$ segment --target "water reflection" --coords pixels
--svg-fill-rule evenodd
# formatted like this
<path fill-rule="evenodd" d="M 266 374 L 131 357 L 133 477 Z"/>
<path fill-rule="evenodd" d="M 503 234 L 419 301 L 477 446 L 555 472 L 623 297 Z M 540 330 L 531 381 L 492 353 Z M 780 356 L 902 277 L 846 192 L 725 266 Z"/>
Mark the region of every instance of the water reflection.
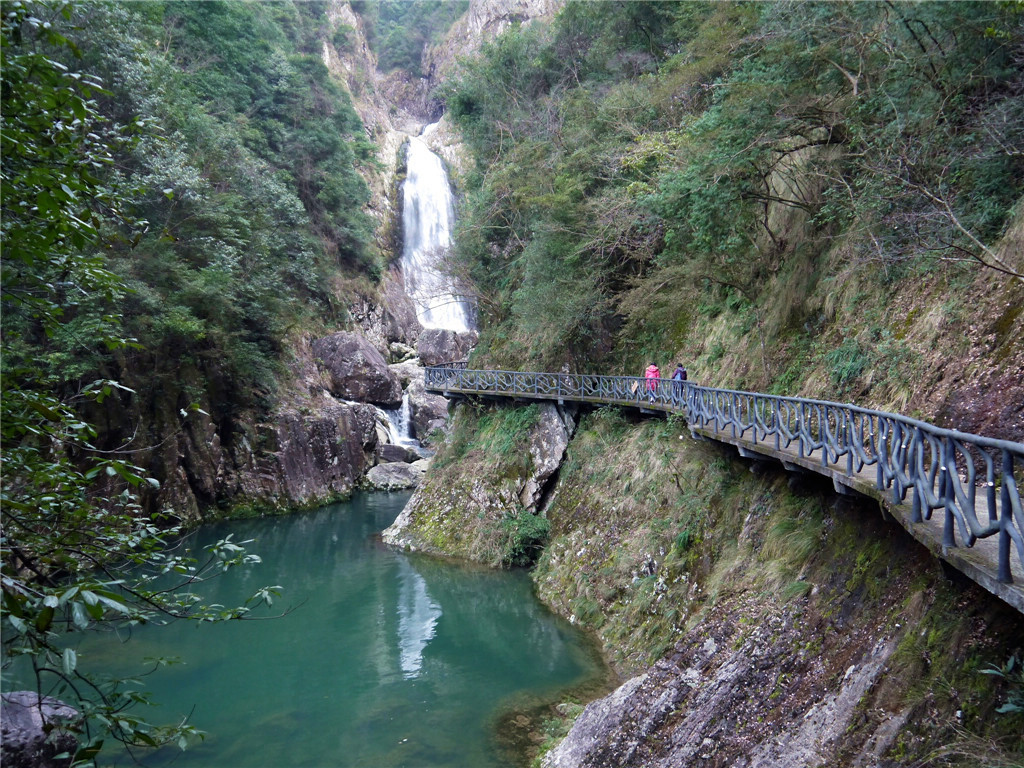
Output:
<path fill-rule="evenodd" d="M 398 635 L 401 668 L 405 679 L 413 679 L 418 677 L 423 663 L 423 653 L 428 642 L 434 637 L 438 620 L 442 613 L 441 608 L 429 597 L 425 579 L 415 571 L 406 558 L 399 560 Z"/>
<path fill-rule="evenodd" d="M 284 584 L 284 594 L 274 607 L 295 609 L 280 619 L 194 627 L 184 622 L 161 628 L 138 627 L 124 645 L 111 637 L 84 637 L 77 650 L 80 668 L 130 677 L 150 668 L 145 657 L 178 656 L 185 662 L 148 677 L 145 685 L 160 706 L 143 714 L 160 723 L 187 717 L 209 736 L 182 754 L 173 748 L 138 756 L 144 766 L 184 768 L 343 766 L 347 768 L 507 768 L 513 763 L 494 746 L 493 716 L 511 698 L 561 691 L 601 674 L 598 664 L 572 627 L 554 617 L 534 599 L 529 578 L 523 573 L 497 572 L 382 548 L 375 537 L 397 517 L 409 494 L 375 494 L 303 515 L 236 522 L 201 530 L 189 544 L 199 547 L 233 532 L 237 540 L 256 539 L 252 549 L 263 557 L 262 565 L 233 571 L 204 585 L 204 600 L 232 606 L 261 584 Z M 103 755 L 103 765 L 137 765 L 130 756 Z"/>

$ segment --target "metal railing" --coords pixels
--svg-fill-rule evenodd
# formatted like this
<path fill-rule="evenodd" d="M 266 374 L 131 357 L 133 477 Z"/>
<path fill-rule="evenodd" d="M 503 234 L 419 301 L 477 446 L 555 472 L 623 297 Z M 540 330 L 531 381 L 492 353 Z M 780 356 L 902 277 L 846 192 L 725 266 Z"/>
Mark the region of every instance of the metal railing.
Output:
<path fill-rule="evenodd" d="M 763 444 L 778 451 L 794 450 L 801 459 L 820 457 L 821 467 L 838 467 L 849 476 L 873 467 L 877 489 L 891 491 L 893 503 L 902 504 L 910 493 L 912 523 L 928 519 L 939 509 L 945 516 L 942 546 L 973 545 L 977 539 L 998 535 L 997 580 L 1012 584 L 1010 557 L 1012 547 L 1024 566 L 1024 518 L 1020 488 L 1024 483 L 1024 444 L 944 429 L 900 415 L 826 401 L 703 387 L 687 382 L 631 377 L 468 369 L 465 361 L 426 368 L 426 388 L 437 392 L 624 405 L 683 414 L 691 427 L 708 428 L 754 445 Z"/>

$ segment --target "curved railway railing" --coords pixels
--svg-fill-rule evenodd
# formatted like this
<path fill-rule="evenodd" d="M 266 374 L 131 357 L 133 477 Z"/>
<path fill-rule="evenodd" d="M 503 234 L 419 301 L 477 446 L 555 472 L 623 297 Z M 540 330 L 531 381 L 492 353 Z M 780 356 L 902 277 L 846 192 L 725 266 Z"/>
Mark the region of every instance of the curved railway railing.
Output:
<path fill-rule="evenodd" d="M 439 364 L 426 369 L 426 389 L 449 395 L 459 394 L 621 405 L 685 415 L 690 426 L 727 434 L 748 443 L 796 453 L 800 459 L 820 458 L 821 467 L 841 467 L 847 476 L 873 469 L 876 486 L 902 505 L 910 494 L 912 522 L 928 521 L 937 510 L 944 514 L 943 547 L 973 546 L 977 539 L 998 536 L 997 581 L 1012 584 L 1011 550 L 1024 565 L 1024 518 L 1020 489 L 1024 482 L 1024 444 L 949 430 L 904 416 L 834 402 L 703 387 L 692 383 L 631 377 L 468 369 L 465 362 Z"/>

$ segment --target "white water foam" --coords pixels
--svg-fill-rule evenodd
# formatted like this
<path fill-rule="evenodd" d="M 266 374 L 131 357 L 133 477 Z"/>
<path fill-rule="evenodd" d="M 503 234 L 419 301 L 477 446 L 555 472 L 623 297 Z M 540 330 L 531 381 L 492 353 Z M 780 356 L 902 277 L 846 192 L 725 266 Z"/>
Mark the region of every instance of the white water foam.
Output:
<path fill-rule="evenodd" d="M 451 245 L 451 234 L 454 222 L 454 205 L 448 177 L 441 159 L 419 138 L 409 138 L 406 177 L 402 185 L 403 203 L 403 232 L 404 244 L 401 264 L 407 293 L 414 302 L 419 322 L 426 328 L 437 328 L 465 332 L 472 328 L 472 311 L 468 302 L 453 289 L 451 280 L 439 272 L 438 263 Z M 424 129 L 424 136 L 435 128 L 434 124 Z"/>

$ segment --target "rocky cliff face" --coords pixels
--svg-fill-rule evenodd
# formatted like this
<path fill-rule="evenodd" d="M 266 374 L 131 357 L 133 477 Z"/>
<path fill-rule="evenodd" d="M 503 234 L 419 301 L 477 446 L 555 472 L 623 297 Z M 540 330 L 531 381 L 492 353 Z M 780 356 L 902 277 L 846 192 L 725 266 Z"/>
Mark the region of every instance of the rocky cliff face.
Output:
<path fill-rule="evenodd" d="M 468 56 L 513 24 L 552 17 L 563 4 L 563 0 L 471 0 L 466 14 L 453 25 L 442 42 L 425 50 L 421 70 L 427 74 L 422 78 L 414 78 L 401 71 L 385 74 L 378 71 L 376 57 L 368 42 L 362 19 L 345 0 L 332 0 L 329 8 L 330 38 L 323 42 L 322 58 L 326 66 L 347 89 L 372 141 L 377 144 L 380 170 L 368 179 L 373 193 L 372 210 L 381 223 L 382 236 L 395 212 L 393 181 L 401 163 L 399 150 L 409 136 L 419 135 L 425 125 L 442 119 L 443 108 L 433 91 L 454 70 L 458 57 Z M 442 121 L 442 127 L 429 138 L 429 145 L 458 173 L 466 157 L 457 138 Z M 340 29 L 346 34 L 339 37 L 334 34 Z M 339 47 L 334 40 L 342 40 L 346 43 Z"/>
<path fill-rule="evenodd" d="M 509 411 L 510 421 L 499 420 L 489 426 L 493 433 L 488 439 L 507 440 L 512 448 L 496 459 L 481 447 L 461 446 L 465 453 L 452 455 L 460 449 L 449 450 L 443 462 L 436 462 L 430 473 L 396 520 L 382 535 L 386 543 L 403 548 L 465 557 L 495 565 L 505 562 L 508 554 L 509 530 L 521 516 L 541 513 L 575 426 L 574 413 L 547 402 L 526 415 L 526 421 L 515 422 L 516 413 Z M 457 406 L 462 412 L 462 422 L 473 422 L 478 415 L 468 406 Z M 460 436 L 456 435 L 451 441 L 458 443 Z"/>
<path fill-rule="evenodd" d="M 469 7 L 465 15 L 454 23 L 442 43 L 429 47 L 424 53 L 422 69 L 433 86 L 441 82 L 453 72 L 459 58 L 467 56 L 478 50 L 484 42 L 491 41 L 514 24 L 527 24 L 536 19 L 551 19 L 564 4 L 564 0 L 470 0 Z"/>
<path fill-rule="evenodd" d="M 254 412 L 234 412 L 229 393 L 218 390 L 217 379 L 205 371 L 182 367 L 175 391 L 151 392 L 151 403 L 135 403 L 133 423 L 142 424 L 151 435 L 171 435 L 140 456 L 140 464 L 147 466 L 162 486 L 144 500 L 150 509 L 170 509 L 181 519 L 193 522 L 242 507 L 269 510 L 311 506 L 349 495 L 373 462 L 379 440 L 376 408 L 367 402 L 346 402 L 330 394 L 333 379 L 329 371 L 316 363 L 310 338 L 298 338 L 278 406 L 262 417 Z M 358 386 L 367 393 L 380 381 L 399 386 L 381 359 L 382 370 L 370 375 Z"/>

